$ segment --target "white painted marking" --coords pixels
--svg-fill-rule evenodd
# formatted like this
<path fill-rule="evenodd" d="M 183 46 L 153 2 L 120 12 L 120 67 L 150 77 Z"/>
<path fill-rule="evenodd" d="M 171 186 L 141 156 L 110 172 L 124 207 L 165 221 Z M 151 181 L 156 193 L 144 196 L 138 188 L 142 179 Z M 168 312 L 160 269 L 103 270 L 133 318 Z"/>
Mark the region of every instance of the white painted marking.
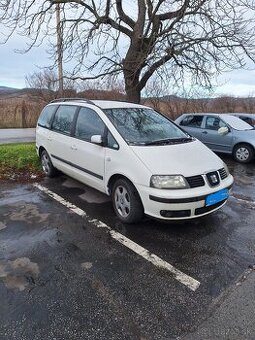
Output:
<path fill-rule="evenodd" d="M 244 199 L 236 197 L 233 195 L 229 196 L 234 199 L 243 203 L 248 204 L 255 208 L 255 202 L 253 201 L 251 201 Z"/>
<path fill-rule="evenodd" d="M 71 203 L 67 201 L 63 198 L 55 193 L 51 191 L 45 187 L 37 183 L 36 183 L 33 185 L 43 192 L 47 193 L 46 194 L 54 199 L 63 205 L 64 205 L 68 208 L 73 212 L 77 214 L 82 217 L 88 217 L 86 213 L 81 209 Z"/>
<path fill-rule="evenodd" d="M 99 228 L 103 228 L 107 229 L 112 238 L 114 239 L 131 250 L 156 266 L 163 269 L 167 270 L 173 274 L 175 279 L 193 291 L 195 291 L 200 286 L 200 282 L 191 277 L 177 269 L 173 266 L 156 255 L 149 252 L 149 251 L 120 233 L 112 229 L 107 225 L 101 221 L 96 219 L 89 219 L 88 222 L 94 225 Z M 84 211 L 73 204 L 67 201 L 62 197 L 51 191 L 45 187 L 35 182 L 34 186 L 55 200 L 68 208 L 68 209 L 82 217 L 86 217 L 89 218 L 85 211 Z"/>

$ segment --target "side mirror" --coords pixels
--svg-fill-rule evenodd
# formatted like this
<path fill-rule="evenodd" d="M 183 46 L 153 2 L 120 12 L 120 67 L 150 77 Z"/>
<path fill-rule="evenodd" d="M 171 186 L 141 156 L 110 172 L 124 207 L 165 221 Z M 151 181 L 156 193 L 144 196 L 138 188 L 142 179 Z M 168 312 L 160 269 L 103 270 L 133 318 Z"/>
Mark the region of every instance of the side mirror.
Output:
<path fill-rule="evenodd" d="M 229 128 L 227 127 L 222 127 L 218 129 L 218 134 L 222 136 L 223 136 L 229 133 Z"/>
<path fill-rule="evenodd" d="M 91 136 L 91 142 L 95 144 L 101 145 L 103 144 L 103 140 L 101 135 L 95 135 Z"/>

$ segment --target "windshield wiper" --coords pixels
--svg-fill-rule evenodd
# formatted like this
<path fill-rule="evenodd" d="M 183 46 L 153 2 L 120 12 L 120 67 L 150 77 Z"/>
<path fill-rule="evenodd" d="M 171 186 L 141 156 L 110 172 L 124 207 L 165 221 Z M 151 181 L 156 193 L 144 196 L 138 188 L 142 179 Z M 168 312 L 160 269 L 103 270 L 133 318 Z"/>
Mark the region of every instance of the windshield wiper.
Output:
<path fill-rule="evenodd" d="M 170 138 L 158 140 L 150 142 L 147 142 L 146 145 L 160 145 L 175 144 L 186 143 L 194 140 L 193 139 L 192 137 L 185 137 L 183 138 Z"/>
<path fill-rule="evenodd" d="M 128 144 L 132 146 L 141 146 L 142 145 L 143 146 L 148 144 L 145 142 L 139 142 L 131 141 L 127 141 Z"/>

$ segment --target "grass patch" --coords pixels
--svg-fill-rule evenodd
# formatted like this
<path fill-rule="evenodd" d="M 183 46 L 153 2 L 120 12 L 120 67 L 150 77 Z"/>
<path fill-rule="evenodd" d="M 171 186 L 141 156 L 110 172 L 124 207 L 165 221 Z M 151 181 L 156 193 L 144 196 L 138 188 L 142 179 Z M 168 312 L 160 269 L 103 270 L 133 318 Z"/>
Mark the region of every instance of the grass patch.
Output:
<path fill-rule="evenodd" d="M 42 175 L 40 161 L 37 155 L 36 150 L 35 143 L 25 143 L 23 144 L 16 144 L 0 145 L 0 179 L 22 179 L 22 178 L 27 180 L 32 177 L 36 176 L 37 177 Z"/>

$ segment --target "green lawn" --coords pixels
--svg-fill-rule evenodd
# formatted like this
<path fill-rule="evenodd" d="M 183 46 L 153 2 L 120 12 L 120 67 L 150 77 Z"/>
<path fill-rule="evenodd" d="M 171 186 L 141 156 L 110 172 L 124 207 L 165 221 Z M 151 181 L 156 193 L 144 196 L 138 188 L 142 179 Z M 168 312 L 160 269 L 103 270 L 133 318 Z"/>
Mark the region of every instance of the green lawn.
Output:
<path fill-rule="evenodd" d="M 41 174 L 41 168 L 39 159 L 36 153 L 35 143 L 26 143 L 24 144 L 16 144 L 0 145 L 0 178 L 5 179 L 11 176 L 17 177 L 21 177 L 25 174 L 35 173 Z"/>

